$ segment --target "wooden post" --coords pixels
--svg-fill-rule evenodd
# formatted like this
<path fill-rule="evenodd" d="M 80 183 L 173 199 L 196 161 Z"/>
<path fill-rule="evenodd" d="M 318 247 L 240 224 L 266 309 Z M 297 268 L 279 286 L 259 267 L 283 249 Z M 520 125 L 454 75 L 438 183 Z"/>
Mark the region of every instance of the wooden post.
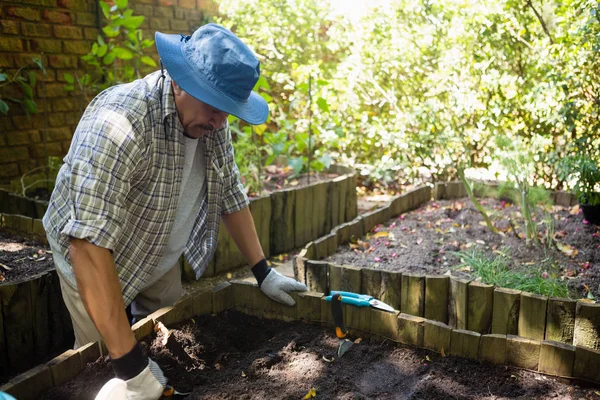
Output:
<path fill-rule="evenodd" d="M 401 310 L 401 288 L 402 274 L 399 272 L 381 271 L 381 296 L 380 300 L 389 305 L 393 307 L 397 310 Z"/>
<path fill-rule="evenodd" d="M 548 301 L 547 319 L 544 339 L 568 344 L 572 344 L 574 331 L 576 306 L 577 301 L 564 298 L 551 297 Z"/>
<path fill-rule="evenodd" d="M 379 223 L 378 220 L 379 219 L 378 214 L 378 210 L 374 210 L 362 214 L 362 216 L 364 224 L 364 228 L 365 232 L 371 232 L 372 229 Z"/>
<path fill-rule="evenodd" d="M 0 390 L 5 392 L 13 396 L 19 400 L 33 400 L 38 399 L 53 386 L 52 378 L 49 367 L 43 363 L 23 373 L 12 379 L 7 385 L 0 387 Z"/>
<path fill-rule="evenodd" d="M 15 282 L 10 284 L 0 284 L 0 297 L 2 301 L 2 307 L 4 330 L 9 367 L 12 372 L 21 372 L 27 370 L 35 362 L 33 326 L 33 308 L 31 296 L 31 284 L 29 280 Z"/>
<path fill-rule="evenodd" d="M 294 237 L 295 247 L 300 248 L 318 236 L 312 234 L 313 225 L 312 221 L 313 193 L 313 186 L 307 186 L 307 187 L 296 189 L 296 202 L 294 210 Z"/>
<path fill-rule="evenodd" d="M 265 257 L 269 257 L 271 254 L 270 250 L 271 228 L 271 200 L 270 196 L 263 196 L 252 199 L 250 206 L 250 210 L 252 213 L 257 232 Z M 297 247 L 302 247 L 305 243 Z"/>
<path fill-rule="evenodd" d="M 360 292 L 363 294 L 367 294 L 377 299 L 381 299 L 381 286 L 382 279 L 381 270 L 377 270 L 370 268 L 361 268 L 361 288 Z"/>
<path fill-rule="evenodd" d="M 452 329 L 444 323 L 426 319 L 424 322 L 424 339 L 423 346 L 439 353 L 449 353 L 450 351 L 451 335 Z"/>
<path fill-rule="evenodd" d="M 340 186 L 339 179 L 334 179 L 329 183 L 328 190 L 327 200 L 326 217 L 326 231 L 330 231 L 337 226 L 342 222 L 339 218 Z"/>
<path fill-rule="evenodd" d="M 54 386 L 58 386 L 76 377 L 82 371 L 82 366 L 80 354 L 75 350 L 69 349 L 47 363 L 48 367 L 49 367 L 52 380 Z"/>
<path fill-rule="evenodd" d="M 514 366 L 532 370 L 537 370 L 538 366 L 540 350 L 540 341 L 511 335 L 507 335 L 507 363 Z"/>
<path fill-rule="evenodd" d="M 305 262 L 306 278 L 306 284 L 309 291 L 313 291 L 317 292 L 328 293 L 329 291 L 329 286 L 327 278 L 328 274 L 328 263 L 323 261 L 318 261 L 308 260 Z"/>
<path fill-rule="evenodd" d="M 294 259 L 293 264 L 294 278 L 300 282 L 306 284 L 306 267 L 305 267 L 307 259 L 304 256 L 307 251 L 304 248 Z"/>
<path fill-rule="evenodd" d="M 600 350 L 595 350 L 580 346 L 575 346 L 575 352 L 574 371 L 573 375 L 578 378 L 585 379 L 599 383 L 600 383 Z"/>
<path fill-rule="evenodd" d="M 434 186 L 433 192 L 433 196 L 434 200 L 440 200 L 444 198 L 445 184 L 446 183 L 436 183 Z"/>
<path fill-rule="evenodd" d="M 337 192 L 338 204 L 337 209 L 338 213 L 337 222 L 338 220 L 337 226 L 347 221 L 346 218 L 346 207 L 347 185 L 346 180 L 347 182 L 347 175 L 342 175 L 337 177 L 333 179 L 333 184 L 337 186 Z"/>
<path fill-rule="evenodd" d="M 229 309 L 233 307 L 233 292 L 231 283 L 227 282 L 224 282 L 214 287 L 211 291 L 212 295 L 212 302 L 213 308 L 211 313 L 216 314 Z"/>
<path fill-rule="evenodd" d="M 600 351 L 600 304 L 589 303 L 581 300 L 577 302 L 574 333 L 574 344 L 578 346 L 583 346 Z"/>
<path fill-rule="evenodd" d="M 361 291 L 361 268 L 353 266 L 342 266 L 333 264 L 329 264 L 329 268 L 330 290 L 342 291 L 346 291 L 358 293 Z"/>
<path fill-rule="evenodd" d="M 398 330 L 398 312 L 394 312 L 394 313 L 376 309 L 371 309 L 371 323 L 370 332 L 375 335 L 398 342 L 399 331 Z"/>
<path fill-rule="evenodd" d="M 537 295 L 525 292 L 521 292 L 521 298 L 518 327 L 518 332 L 519 336 L 537 340 L 543 340 L 545 331 L 546 314 L 548 297 Z"/>
<path fill-rule="evenodd" d="M 450 285 L 449 308 L 448 313 L 449 321 L 449 325 L 454 328 L 463 330 L 467 328 L 467 312 L 468 286 L 469 280 L 460 279 L 455 277 L 450 277 Z"/>
<path fill-rule="evenodd" d="M 358 217 L 348 223 L 349 224 L 350 234 L 350 238 L 358 239 L 362 237 L 366 232 L 364 228 L 364 222 L 362 216 L 358 216 Z"/>
<path fill-rule="evenodd" d="M 491 334 L 487 335 L 481 335 L 480 351 L 479 355 L 481 360 L 494 364 L 500 365 L 505 364 L 506 360 L 506 347 L 507 339 L 506 335 L 496 334 Z"/>
<path fill-rule="evenodd" d="M 492 323 L 492 333 L 507 335 L 505 334 L 517 335 L 518 331 L 518 326 L 520 302 L 520 297 L 521 291 L 517 290 L 501 288 L 496 288 L 494 291 Z"/>
<path fill-rule="evenodd" d="M 308 291 L 306 292 L 298 292 L 297 308 L 297 312 L 298 318 L 304 321 L 309 322 L 321 322 L 321 306 L 322 302 L 321 299 L 324 293 L 320 293 Z"/>
<path fill-rule="evenodd" d="M 446 276 L 426 276 L 425 291 L 425 297 L 424 314 L 425 318 L 441 322 L 445 324 L 448 322 L 448 298 L 449 278 Z"/>
<path fill-rule="evenodd" d="M 575 356 L 575 347 L 567 344 L 551 341 L 544 340 L 541 344 L 539 364 L 539 371 L 545 373 L 565 377 L 569 377 L 573 376 L 573 368 Z"/>
<path fill-rule="evenodd" d="M 213 308 L 211 291 L 205 291 L 198 293 L 194 294 L 193 299 L 193 314 L 198 316 L 212 313 Z"/>
<path fill-rule="evenodd" d="M 78 348 L 77 351 L 80 355 L 81 363 L 81 368 L 84 369 L 86 368 L 88 364 L 94 362 L 101 356 L 100 351 L 99 342 L 92 342 Z M 152 334 L 152 329 L 151 329 L 148 334 Z M 146 318 L 141 321 L 148 321 Z M 136 340 L 141 340 L 136 337 Z"/>
<path fill-rule="evenodd" d="M 471 282 L 468 287 L 468 311 L 467 324 L 468 330 L 477 332 L 483 334 L 488 334 L 491 330 L 493 303 L 494 289 L 493 285 L 490 285 L 479 282 Z"/>
<path fill-rule="evenodd" d="M 271 248 L 271 254 L 275 254 L 284 253 L 294 248 L 295 240 L 294 226 L 295 198 L 295 191 L 292 189 L 286 189 L 271 193 L 271 238 L 270 242 Z"/>
<path fill-rule="evenodd" d="M 342 304 L 343 307 L 344 323 L 352 335 L 359 336 L 365 338 L 370 338 L 371 316 L 371 307 L 359 307 L 348 304 Z"/>
<path fill-rule="evenodd" d="M 351 234 L 351 228 L 349 223 L 344 223 L 342 224 L 337 226 L 336 234 L 337 238 L 337 241 L 338 245 L 343 245 L 349 242 Z"/>
<path fill-rule="evenodd" d="M 151 334 L 154 330 L 154 320 L 151 318 L 145 317 L 134 324 L 131 328 L 133 332 L 135 339 L 138 341 L 142 340 L 145 337 Z M 98 356 L 100 356 L 100 350 L 99 343 L 95 342 L 98 352 Z"/>
<path fill-rule="evenodd" d="M 311 211 L 311 215 L 313 223 L 312 233 L 314 239 L 318 238 L 326 234 L 326 224 L 327 212 L 326 208 L 327 202 L 327 195 L 329 182 L 320 182 L 313 185 L 313 197 Z"/>
<path fill-rule="evenodd" d="M 346 208 L 346 221 L 353 220 L 357 215 L 358 210 L 357 209 L 357 193 L 356 195 L 357 177 L 355 173 L 351 175 L 348 175 L 347 184 Z"/>
<path fill-rule="evenodd" d="M 424 315 L 425 285 L 425 280 L 424 276 L 406 273 L 402 275 L 401 302 L 401 310 L 403 313 L 421 317 Z"/>
<path fill-rule="evenodd" d="M 479 346 L 481 335 L 475 332 L 464 330 L 453 329 L 451 335 L 451 354 L 457 356 L 469 359 L 478 360 Z"/>
<path fill-rule="evenodd" d="M 400 343 L 421 347 L 423 346 L 424 326 L 424 318 L 403 313 L 398 315 L 398 323 L 399 335 L 398 339 Z"/>
<path fill-rule="evenodd" d="M 229 234 L 223 222 L 221 220 L 218 237 L 218 242 L 214 257 L 215 259 L 215 273 L 218 274 L 223 272 L 232 270 L 244 264 L 245 260 Z"/>

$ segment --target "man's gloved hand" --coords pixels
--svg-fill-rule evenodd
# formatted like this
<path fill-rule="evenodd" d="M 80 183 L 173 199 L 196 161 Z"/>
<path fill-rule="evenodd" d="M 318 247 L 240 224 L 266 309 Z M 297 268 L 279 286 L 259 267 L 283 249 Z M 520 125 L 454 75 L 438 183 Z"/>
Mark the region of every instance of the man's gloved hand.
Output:
<path fill-rule="evenodd" d="M 138 342 L 129 353 L 117 359 L 111 359 L 111 363 L 117 377 L 127 382 L 127 400 L 156 400 L 161 397 L 167 383 L 167 380 L 159 366 L 152 360 L 144 355 Z"/>
<path fill-rule="evenodd" d="M 269 297 L 274 300 L 292 307 L 296 303 L 288 293 L 294 291 L 306 291 L 307 289 L 306 285 L 291 278 L 286 277 L 278 273 L 276 270 L 269 268 L 266 260 L 262 259 L 251 269 L 261 290 Z"/>

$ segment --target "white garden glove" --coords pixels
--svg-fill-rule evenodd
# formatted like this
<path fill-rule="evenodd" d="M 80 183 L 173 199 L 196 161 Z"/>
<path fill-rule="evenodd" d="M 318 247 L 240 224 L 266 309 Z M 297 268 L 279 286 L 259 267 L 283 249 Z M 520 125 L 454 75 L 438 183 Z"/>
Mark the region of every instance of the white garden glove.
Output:
<path fill-rule="evenodd" d="M 307 291 L 306 285 L 291 278 L 283 276 L 275 270 L 268 267 L 266 260 L 264 258 L 251 269 L 256 278 L 260 288 L 267 296 L 276 301 L 289 306 L 295 305 L 295 300 L 287 293 L 294 291 Z"/>
<path fill-rule="evenodd" d="M 152 360 L 148 359 L 149 362 L 147 367 L 139 374 L 133 378 L 126 381 L 127 385 L 127 400 L 156 400 L 161 397 L 166 386 L 167 380 L 159 366 Z"/>
<path fill-rule="evenodd" d="M 152 360 L 145 355 L 138 342 L 128 354 L 116 359 L 111 359 L 111 363 L 115 372 L 116 377 L 125 381 L 127 385 L 127 400 L 156 400 L 161 397 L 167 384 L 167 380 L 159 366 Z"/>

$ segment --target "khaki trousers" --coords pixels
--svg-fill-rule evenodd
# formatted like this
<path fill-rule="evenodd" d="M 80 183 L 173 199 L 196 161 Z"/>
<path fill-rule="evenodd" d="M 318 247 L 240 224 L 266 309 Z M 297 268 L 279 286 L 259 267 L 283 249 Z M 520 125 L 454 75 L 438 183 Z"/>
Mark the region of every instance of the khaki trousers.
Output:
<path fill-rule="evenodd" d="M 137 295 L 131 304 L 131 312 L 135 322 L 142 319 L 160 308 L 173 305 L 182 295 L 181 271 L 179 264 L 175 264 L 165 275 L 152 285 Z M 101 340 L 101 336 L 88 314 L 85 308 L 77 288 L 73 285 L 58 272 L 63 299 L 68 310 L 72 321 L 75 337 L 74 350 L 88 343 Z"/>

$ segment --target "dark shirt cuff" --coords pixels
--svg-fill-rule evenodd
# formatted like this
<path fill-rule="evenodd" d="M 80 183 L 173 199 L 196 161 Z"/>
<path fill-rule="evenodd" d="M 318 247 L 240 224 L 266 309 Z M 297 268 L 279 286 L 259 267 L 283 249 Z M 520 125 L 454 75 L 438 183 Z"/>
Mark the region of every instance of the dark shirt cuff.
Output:
<path fill-rule="evenodd" d="M 111 364 L 115 373 L 116 377 L 125 381 L 133 378 L 141 373 L 149 364 L 148 358 L 142 351 L 141 344 L 137 343 L 130 352 L 119 358 L 115 359 L 111 359 Z"/>
<path fill-rule="evenodd" d="M 251 269 L 253 274 L 257 281 L 259 287 L 260 287 L 262 283 L 269 273 L 270 273 L 271 269 L 268 265 L 266 259 L 265 260 L 264 258 L 260 261 Z"/>

